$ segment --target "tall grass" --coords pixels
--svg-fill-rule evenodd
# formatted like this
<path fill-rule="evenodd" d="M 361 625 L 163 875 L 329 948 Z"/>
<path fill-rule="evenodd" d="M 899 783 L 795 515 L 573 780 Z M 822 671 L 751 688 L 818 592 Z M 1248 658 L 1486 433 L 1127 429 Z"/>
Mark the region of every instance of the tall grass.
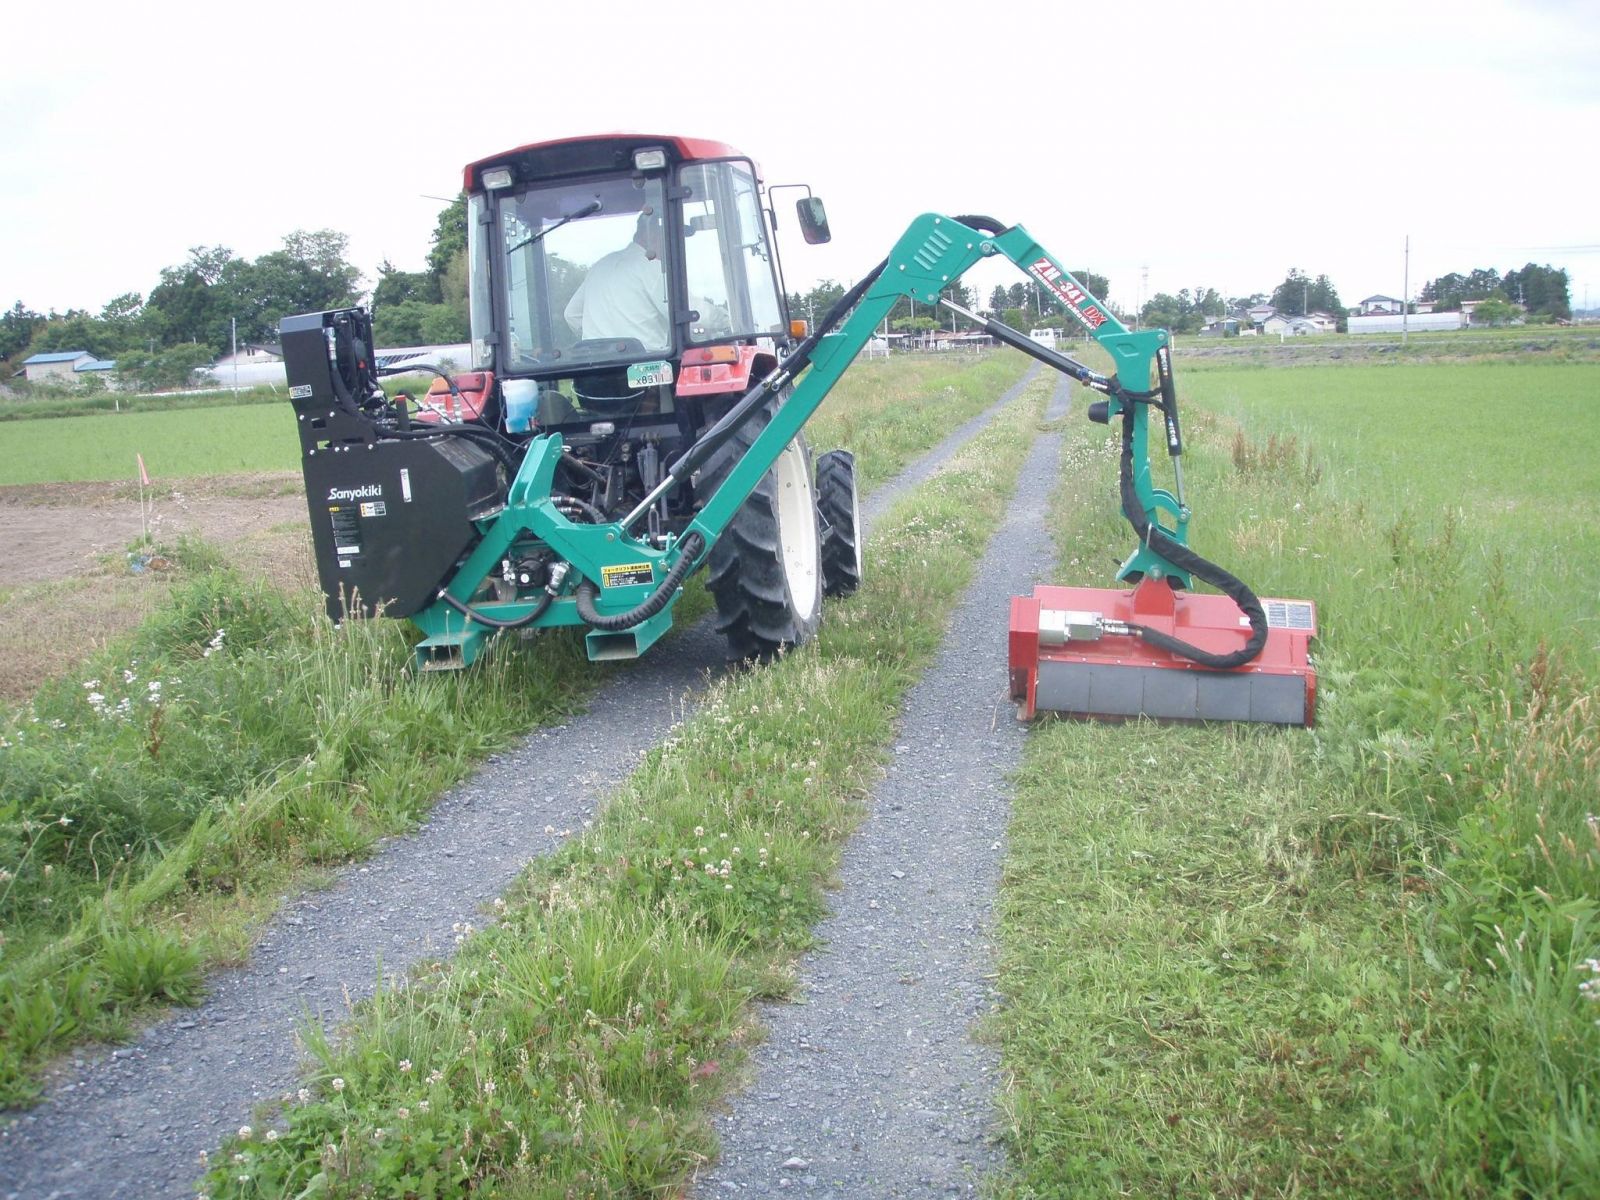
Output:
<path fill-rule="evenodd" d="M 204 575 L 175 590 L 170 604 L 125 646 L 92 660 L 81 679 L 55 681 L 16 714 L 0 737 L 0 925 L 6 937 L 0 980 L 0 1098 L 12 1104 L 29 1096 L 39 1059 L 73 1039 L 117 1036 L 141 1001 L 195 999 L 202 962 L 236 953 L 235 945 L 207 943 L 206 905 L 227 911 L 307 866 L 341 862 L 416 820 L 431 796 L 512 733 L 576 705 L 591 677 L 572 637 L 551 638 L 538 654 L 499 654 L 472 676 L 413 677 L 405 627 L 393 622 L 348 622 L 336 628 L 317 616 L 309 600 L 295 601 L 226 571 Z M 173 898 L 194 898 L 185 920 L 172 907 Z"/>
<path fill-rule="evenodd" d="M 571 711 L 609 671 L 583 660 L 580 637 L 564 630 L 521 647 L 506 643 L 470 672 L 416 677 L 411 671 L 409 625 L 390 621 L 327 623 L 317 596 L 288 596 L 231 572 L 214 570 L 176 587 L 170 603 L 131 637 L 0 721 L 0 1104 L 16 1104 L 36 1094 L 38 1070 L 51 1054 L 79 1040 L 120 1037 L 142 1003 L 191 1000 L 205 964 L 239 958 L 274 897 L 311 871 L 346 860 L 416 820 L 443 786 L 462 777 L 483 754 L 521 730 Z M 905 421 L 906 385 L 896 372 L 842 383 L 815 424 L 819 444 L 835 444 L 842 424 L 854 427 L 866 471 L 882 477 L 984 406 L 1021 374 L 1022 358 L 1006 353 L 975 362 L 944 359 L 909 371 L 933 392 Z M 896 438 L 871 437 L 874 413 L 893 416 Z M 679 618 L 691 619 L 708 605 L 696 591 L 678 607 Z"/>
<path fill-rule="evenodd" d="M 1507 448 L 1503 426 L 1463 403 L 1493 391 L 1536 419 L 1580 403 L 1594 368 L 1434 367 L 1323 372 L 1303 389 L 1297 373 L 1208 373 L 1194 392 L 1235 397 L 1250 426 L 1189 409 L 1195 545 L 1268 594 L 1310 597 L 1319 603 L 1319 721 L 1312 731 L 1051 727 L 1029 742 L 1007 895 L 1010 1058 L 1023 1080 L 1012 1100 L 1019 1165 L 1012 1195 L 1200 1190 L 1229 1194 L 1588 1195 L 1600 1177 L 1600 1046 L 1596 910 L 1600 855 L 1593 781 L 1600 766 L 1600 718 L 1590 592 L 1551 588 L 1520 564 L 1565 560 L 1582 579 L 1599 557 L 1592 530 L 1548 515 L 1594 427 L 1572 428 L 1541 462 Z M 1098 481 L 1059 498 L 1063 558 L 1090 561 L 1125 541 Z M 1507 495 L 1535 498 L 1520 527 L 1537 546 L 1507 545 Z M 1050 845 L 1067 857 L 1051 865 L 1053 912 L 1030 899 Z M 1093 434 L 1073 452 L 1106 458 Z M 1040 1058 L 1086 1066 L 1041 1073 Z M 1048 989 L 1057 995 L 1032 1013 L 1025 1003 Z M 1082 829 L 1081 841 L 1063 844 L 1059 829 Z"/>

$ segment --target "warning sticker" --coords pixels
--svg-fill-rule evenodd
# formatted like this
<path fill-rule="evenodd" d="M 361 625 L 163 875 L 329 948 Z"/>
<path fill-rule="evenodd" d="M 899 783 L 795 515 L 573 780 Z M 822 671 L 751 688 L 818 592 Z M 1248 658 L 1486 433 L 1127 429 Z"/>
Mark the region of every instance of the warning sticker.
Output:
<path fill-rule="evenodd" d="M 653 573 L 650 563 L 641 563 L 606 566 L 601 568 L 601 584 L 605 588 L 640 585 L 648 585 L 653 582 Z"/>
<path fill-rule="evenodd" d="M 363 502 L 360 506 L 361 517 L 380 517 L 386 515 L 386 506 L 384 501 L 376 501 L 374 502 Z"/>

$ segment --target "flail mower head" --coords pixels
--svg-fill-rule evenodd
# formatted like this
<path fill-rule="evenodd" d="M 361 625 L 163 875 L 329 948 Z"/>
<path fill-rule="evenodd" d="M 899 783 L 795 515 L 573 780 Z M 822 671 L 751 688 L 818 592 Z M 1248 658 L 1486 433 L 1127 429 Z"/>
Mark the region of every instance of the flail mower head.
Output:
<path fill-rule="evenodd" d="M 1237 721 L 1310 726 L 1315 716 L 1316 680 L 1307 645 L 1316 634 L 1315 605 L 1301 600 L 1261 599 L 1268 631 L 1259 653 L 1247 663 L 1227 669 L 1207 668 L 1155 643 L 1139 631 L 1152 630 L 1219 656 L 1239 649 L 1250 635 L 1250 621 L 1229 596 L 1177 593 L 1163 580 L 1147 577 L 1130 590 L 1040 586 L 1030 595 L 1012 597 L 1009 638 L 1009 686 L 1021 720 L 1032 720 L 1040 710 L 1078 717 Z"/>

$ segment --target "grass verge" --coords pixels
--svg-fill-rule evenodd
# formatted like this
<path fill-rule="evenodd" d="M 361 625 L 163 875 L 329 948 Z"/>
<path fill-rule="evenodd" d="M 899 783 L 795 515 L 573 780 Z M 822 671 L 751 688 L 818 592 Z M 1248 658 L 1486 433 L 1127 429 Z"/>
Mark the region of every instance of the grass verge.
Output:
<path fill-rule="evenodd" d="M 1313 597 L 1321 609 L 1319 725 L 1313 730 L 1048 724 L 1031 736 L 1021 771 L 1002 898 L 1004 1015 L 996 1022 L 1012 1084 L 1008 1096 L 1013 1172 L 997 1192 L 1008 1197 L 1124 1195 L 1581 1196 L 1600 1176 L 1597 883 L 1600 851 L 1592 781 L 1600 764 L 1600 698 L 1582 625 L 1553 619 L 1541 581 L 1511 574 L 1493 550 L 1500 516 L 1492 505 L 1338 487 L 1360 464 L 1341 457 L 1336 436 L 1352 419 L 1342 408 L 1315 448 L 1275 434 L 1262 442 L 1200 411 L 1189 415 L 1190 483 L 1206 496 L 1196 546 L 1269 594 Z M 1055 510 L 1064 573 L 1124 548 L 1128 533 L 1108 501 L 1115 460 L 1103 432 L 1075 430 Z M 1420 458 L 1376 425 L 1363 446 L 1405 465 Z M 1458 445 L 1468 468 L 1489 470 L 1494 444 Z M 1592 532 L 1566 536 L 1557 552 L 1593 558 Z"/>
<path fill-rule="evenodd" d="M 473 1189 L 516 1195 L 634 1196 L 672 1191 L 714 1150 L 707 1115 L 756 1037 L 749 1001 L 786 992 L 792 955 L 807 945 L 840 853 L 884 757 L 901 697 L 937 649 L 946 617 L 962 595 L 981 547 L 1001 514 L 1052 381 L 1040 379 L 938 477 L 899 503 L 874 534 L 867 585 L 848 602 L 832 605 L 819 639 L 768 668 L 716 682 L 704 703 L 607 803 L 594 829 L 551 859 L 537 862 L 451 961 L 435 963 L 361 1007 L 347 1036 L 335 1042 L 310 1033 L 316 1068 L 299 1095 L 263 1130 L 231 1142 L 203 1185 L 211 1196 L 449 1194 Z"/>

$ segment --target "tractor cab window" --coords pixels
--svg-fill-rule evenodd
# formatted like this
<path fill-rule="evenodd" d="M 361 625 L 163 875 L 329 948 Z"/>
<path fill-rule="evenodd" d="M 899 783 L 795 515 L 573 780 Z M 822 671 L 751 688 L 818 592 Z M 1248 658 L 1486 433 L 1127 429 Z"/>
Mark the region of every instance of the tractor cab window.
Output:
<path fill-rule="evenodd" d="M 665 263 L 664 189 L 660 181 L 620 177 L 566 185 L 536 186 L 500 201 L 498 230 L 489 237 L 490 253 L 500 256 L 494 275 L 502 292 L 508 339 L 501 369 L 513 372 L 581 369 L 590 364 L 635 361 L 672 352 L 669 295 Z"/>
<path fill-rule="evenodd" d="M 690 325 L 690 342 L 779 334 L 784 330 L 770 245 L 762 217 L 756 179 L 748 162 L 734 160 L 687 165 L 679 171 L 679 183 L 683 191 L 683 231 L 688 307 L 696 315 Z"/>

